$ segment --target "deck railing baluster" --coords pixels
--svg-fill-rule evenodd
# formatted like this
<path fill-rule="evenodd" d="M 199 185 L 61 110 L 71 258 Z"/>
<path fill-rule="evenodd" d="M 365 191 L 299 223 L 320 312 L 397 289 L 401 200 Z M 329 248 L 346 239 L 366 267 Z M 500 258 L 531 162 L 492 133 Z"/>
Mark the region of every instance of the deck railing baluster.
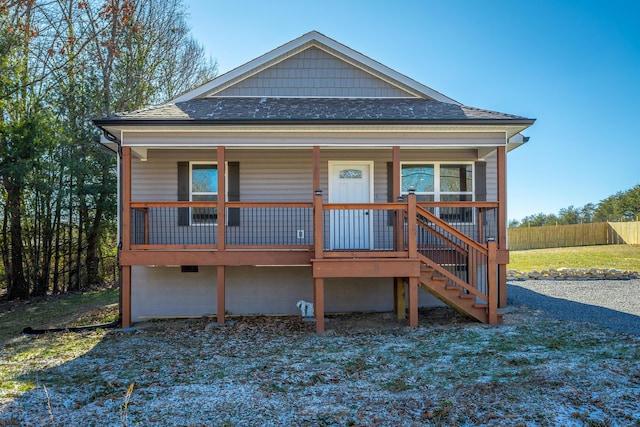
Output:
<path fill-rule="evenodd" d="M 226 227 L 225 246 L 232 248 L 271 248 L 312 249 L 314 244 L 315 225 L 312 202 L 226 202 L 226 209 L 238 210 L 233 220 L 226 216 L 229 223 L 220 225 L 214 212 L 216 202 L 131 202 L 131 228 L 129 241 L 135 248 L 150 249 L 158 247 L 205 248 L 215 249 L 219 226 Z M 329 252 L 345 251 L 387 253 L 391 256 L 405 256 L 409 247 L 409 236 L 407 232 L 407 202 L 358 204 L 341 203 L 323 204 L 320 213 L 323 241 L 323 250 Z M 477 210 L 467 217 L 474 218 L 472 223 L 452 224 L 452 226 L 466 235 L 488 239 L 496 236 L 497 202 L 431 202 L 417 204 L 432 212 L 436 207 L 464 207 Z M 444 234 L 442 227 L 434 226 L 435 235 L 427 235 L 422 229 L 417 232 L 417 244 L 424 254 L 438 258 L 438 246 L 447 246 L 436 236 Z M 456 236 L 449 236 L 452 242 L 461 242 Z M 460 263 L 457 259 L 448 259 L 449 264 Z"/>

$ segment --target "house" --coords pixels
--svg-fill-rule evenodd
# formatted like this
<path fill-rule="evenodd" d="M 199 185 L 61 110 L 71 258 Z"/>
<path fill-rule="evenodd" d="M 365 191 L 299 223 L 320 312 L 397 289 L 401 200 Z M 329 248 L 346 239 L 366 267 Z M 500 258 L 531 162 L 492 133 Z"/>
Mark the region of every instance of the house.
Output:
<path fill-rule="evenodd" d="M 317 331 L 323 331 L 325 312 L 393 310 L 412 327 L 418 324 L 418 307 L 445 303 L 485 323 L 499 324 L 498 308 L 506 305 L 506 266 L 508 259 L 506 232 L 506 152 L 528 141 L 520 132 L 534 123 L 533 119 L 466 106 L 315 31 L 279 47 L 163 105 L 94 120 L 106 144 L 115 146 L 119 154 L 120 254 L 123 327 L 148 318 L 214 315 L 224 324 L 226 314 L 295 314 L 298 300 L 314 302 Z"/>

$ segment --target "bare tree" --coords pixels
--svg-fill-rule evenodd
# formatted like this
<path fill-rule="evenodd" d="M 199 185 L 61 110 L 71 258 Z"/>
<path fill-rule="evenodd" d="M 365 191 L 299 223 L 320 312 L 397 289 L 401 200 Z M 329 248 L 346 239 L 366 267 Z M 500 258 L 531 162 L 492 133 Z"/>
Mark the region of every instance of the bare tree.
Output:
<path fill-rule="evenodd" d="M 168 99 L 216 75 L 216 63 L 204 56 L 204 50 L 190 35 L 182 0 L 0 0 L 0 212 L 2 260 L 9 298 L 26 298 L 30 295 L 77 289 L 100 280 L 99 264 L 103 236 L 112 236 L 115 213 L 115 175 L 113 158 L 93 141 L 97 133 L 90 120 L 121 110 L 131 110 Z"/>

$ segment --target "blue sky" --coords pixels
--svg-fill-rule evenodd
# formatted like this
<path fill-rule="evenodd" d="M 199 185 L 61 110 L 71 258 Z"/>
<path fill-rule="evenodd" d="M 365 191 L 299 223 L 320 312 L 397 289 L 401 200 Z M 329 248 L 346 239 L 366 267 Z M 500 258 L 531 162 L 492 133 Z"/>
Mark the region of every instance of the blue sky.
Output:
<path fill-rule="evenodd" d="M 189 12 L 193 35 L 218 62 L 220 72 L 224 73 L 309 31 L 316 30 L 466 105 L 536 118 L 538 122 L 523 133 L 531 138 L 529 143 L 508 154 L 508 217 L 515 220 L 539 212 L 554 213 L 570 205 L 579 206 L 600 200 L 640 183 L 640 137 L 634 128 L 640 117 L 635 108 L 640 99 L 640 1 L 546 1 L 409 0 L 405 1 L 297 0 L 244 1 L 240 0 L 185 0 Z"/>

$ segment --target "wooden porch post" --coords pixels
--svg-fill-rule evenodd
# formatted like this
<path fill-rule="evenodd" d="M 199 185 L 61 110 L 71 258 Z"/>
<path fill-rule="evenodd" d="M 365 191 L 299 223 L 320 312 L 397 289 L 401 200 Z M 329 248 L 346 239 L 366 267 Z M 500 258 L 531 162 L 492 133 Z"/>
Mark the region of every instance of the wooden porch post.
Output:
<path fill-rule="evenodd" d="M 412 259 L 417 258 L 417 222 L 416 199 L 415 190 L 411 189 L 410 188 L 408 196 L 407 214 L 408 224 L 407 237 L 408 253 L 408 257 Z M 418 327 L 418 289 L 419 277 L 409 277 L 409 327 Z"/>
<path fill-rule="evenodd" d="M 121 267 L 121 317 L 121 327 L 126 328 L 130 327 L 132 323 L 131 320 L 131 266 L 127 265 Z"/>
<path fill-rule="evenodd" d="M 226 165 L 225 146 L 218 146 L 217 151 L 218 186 L 217 209 L 218 237 L 217 247 L 219 252 L 225 250 L 226 217 L 226 211 L 225 207 L 226 201 L 226 190 L 225 186 L 226 182 Z"/>
<path fill-rule="evenodd" d="M 220 264 L 217 268 L 217 311 L 216 315 L 217 319 L 217 323 L 221 325 L 224 324 L 225 320 L 225 266 Z"/>
<path fill-rule="evenodd" d="M 131 168 L 131 147 L 122 147 L 122 199 L 121 204 L 122 208 L 121 217 L 122 250 L 129 250 L 131 242 Z"/>
<path fill-rule="evenodd" d="M 316 333 L 322 333 L 325 331 L 324 316 L 324 278 L 314 278 L 314 312 L 316 323 Z"/>
<path fill-rule="evenodd" d="M 322 191 L 320 187 L 320 146 L 313 146 L 313 177 L 314 199 L 314 248 L 315 258 L 319 259 L 323 257 L 323 208 Z M 325 331 L 324 318 L 324 278 L 314 278 L 314 287 L 313 291 L 314 301 L 314 312 L 316 323 L 316 333 L 322 333 Z"/>
<path fill-rule="evenodd" d="M 418 327 L 418 287 L 419 277 L 409 277 L 409 327 Z"/>
<path fill-rule="evenodd" d="M 488 288 L 488 323 L 491 325 L 498 325 L 498 316 L 497 312 L 498 304 L 498 297 L 497 292 L 498 288 L 497 283 L 497 271 L 496 266 L 497 258 L 496 260 L 497 245 L 495 241 L 490 241 L 487 243 L 488 253 L 487 278 Z"/>
<path fill-rule="evenodd" d="M 122 199 L 121 204 L 122 208 L 121 217 L 121 226 L 122 240 L 121 245 L 122 251 L 129 251 L 131 243 L 131 175 L 131 158 L 131 147 L 122 147 Z M 121 317 L 121 327 L 126 328 L 131 326 L 131 265 L 121 265 Z"/>
<path fill-rule="evenodd" d="M 404 320 L 406 317 L 406 290 L 405 283 L 403 279 L 398 277 L 394 277 L 394 307 L 396 315 L 398 320 Z"/>
<path fill-rule="evenodd" d="M 321 189 L 316 188 L 314 192 L 314 220 L 313 224 L 314 230 L 314 255 L 317 260 L 323 258 L 323 197 Z M 320 278 L 314 277 L 313 282 L 314 314 L 316 322 L 316 333 L 322 333 L 325 331 L 324 318 L 324 278 Z M 319 166 L 316 172 L 316 167 L 319 163 L 319 149 L 314 146 L 314 185 L 319 183 Z"/>
<path fill-rule="evenodd" d="M 400 147 L 395 145 L 392 149 L 391 185 L 392 185 L 391 193 L 392 197 L 392 202 L 397 202 L 401 194 L 400 183 L 401 168 L 400 161 Z M 406 318 L 406 297 L 405 284 L 403 278 L 394 277 L 394 311 L 398 319 L 402 320 Z M 394 234 L 395 250 L 400 251 L 403 245 L 402 240 L 403 233 L 402 229 L 403 223 L 400 213 L 396 211 L 394 221 Z"/>
<path fill-rule="evenodd" d="M 218 251 L 225 251 L 226 229 L 226 154 L 224 146 L 218 146 L 216 152 L 217 158 L 218 180 L 217 215 L 218 230 L 217 243 L 217 247 Z M 217 268 L 217 309 L 216 316 L 218 324 L 222 325 L 225 321 L 225 266 L 220 264 Z"/>
<path fill-rule="evenodd" d="M 506 147 L 498 147 L 497 152 L 498 196 L 499 205 L 498 210 L 498 249 L 503 250 L 507 250 L 507 212 L 506 167 Z M 506 268 L 506 264 L 498 264 L 498 306 L 502 308 L 507 306 Z"/>
<path fill-rule="evenodd" d="M 323 224 L 322 191 L 320 187 L 320 146 L 313 146 L 313 178 L 314 200 L 314 242 L 315 258 L 322 258 L 323 242 Z"/>
<path fill-rule="evenodd" d="M 415 190 L 409 190 L 408 199 L 407 213 L 408 225 L 407 235 L 408 257 L 413 259 L 417 258 L 417 220 L 416 199 Z"/>

